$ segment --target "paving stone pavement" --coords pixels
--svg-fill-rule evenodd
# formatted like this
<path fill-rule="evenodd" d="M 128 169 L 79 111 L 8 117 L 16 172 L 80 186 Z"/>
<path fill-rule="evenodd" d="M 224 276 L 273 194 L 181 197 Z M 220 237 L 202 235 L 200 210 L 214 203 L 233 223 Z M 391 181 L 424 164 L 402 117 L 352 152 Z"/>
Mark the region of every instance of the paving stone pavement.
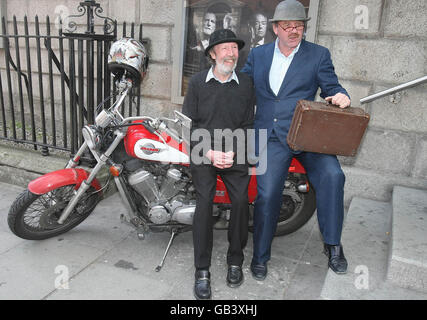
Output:
<path fill-rule="evenodd" d="M 24 188 L 5 183 L 0 183 L 0 300 L 9 299 L 52 300 L 126 299 L 175 300 L 194 300 L 193 293 L 194 276 L 192 234 L 189 232 L 178 235 L 174 241 L 161 271 L 156 273 L 155 269 L 161 259 L 170 237 L 169 233 L 149 233 L 144 240 L 139 240 L 134 229 L 128 225 L 120 222 L 119 215 L 126 212 L 117 193 L 102 200 L 94 211 L 82 224 L 65 234 L 47 240 L 33 241 L 18 238 L 8 229 L 7 216 L 11 203 Z M 211 272 L 213 296 L 213 300 L 294 300 L 319 299 L 323 284 L 327 271 L 327 260 L 324 254 L 316 217 L 315 215 L 308 223 L 295 233 L 274 239 L 272 249 L 272 258 L 268 265 L 269 270 L 268 277 L 262 282 L 254 280 L 250 273 L 249 266 L 252 254 L 252 238 L 251 233 L 245 252 L 245 260 L 243 266 L 245 281 L 239 288 L 229 288 L 225 282 L 227 267 L 226 263 L 227 235 L 225 230 L 215 230 Z"/>

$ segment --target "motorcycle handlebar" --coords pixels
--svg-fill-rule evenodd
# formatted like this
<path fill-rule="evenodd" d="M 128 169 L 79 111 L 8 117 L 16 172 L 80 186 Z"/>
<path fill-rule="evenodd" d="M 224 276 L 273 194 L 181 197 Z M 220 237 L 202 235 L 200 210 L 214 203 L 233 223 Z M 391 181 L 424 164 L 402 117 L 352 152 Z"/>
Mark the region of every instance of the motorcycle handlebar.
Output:
<path fill-rule="evenodd" d="M 132 117 L 124 118 L 122 122 L 123 122 L 123 124 L 134 121 L 139 120 L 149 120 L 151 125 L 152 124 L 155 122 L 155 119 L 151 117 L 147 116 L 138 116 L 136 117 Z M 155 127 L 157 126 L 152 126 Z"/>
<path fill-rule="evenodd" d="M 172 119 L 162 118 L 154 118 L 146 116 L 141 116 L 139 117 L 130 117 L 123 119 L 123 124 L 134 121 L 139 120 L 149 120 L 148 125 L 144 125 L 144 127 L 150 132 L 154 134 L 156 130 L 160 130 L 165 132 L 179 143 L 183 142 L 182 141 L 181 137 L 178 135 L 167 126 L 163 119 L 170 120 Z M 176 123 L 179 120 L 171 120 Z"/>
<path fill-rule="evenodd" d="M 162 122 L 159 128 L 166 132 L 166 133 L 174 139 L 179 143 L 183 142 L 182 141 L 181 137 L 174 132 L 170 129 L 167 126 L 164 122 Z"/>
<path fill-rule="evenodd" d="M 122 120 L 122 125 L 138 120 L 148 120 L 148 125 L 144 125 L 149 132 L 154 133 L 159 129 L 165 132 L 174 139 L 181 143 L 182 139 L 175 132 L 168 128 L 168 127 L 164 121 L 170 121 L 174 123 L 178 123 L 179 119 L 171 119 L 163 117 L 158 118 L 154 118 L 146 116 L 132 117 L 123 118 L 119 111 L 119 107 L 120 107 L 129 91 L 132 86 L 132 83 L 128 81 L 120 81 L 121 87 L 121 95 L 114 105 L 110 108 L 114 110 L 114 113 L 118 115 Z"/>

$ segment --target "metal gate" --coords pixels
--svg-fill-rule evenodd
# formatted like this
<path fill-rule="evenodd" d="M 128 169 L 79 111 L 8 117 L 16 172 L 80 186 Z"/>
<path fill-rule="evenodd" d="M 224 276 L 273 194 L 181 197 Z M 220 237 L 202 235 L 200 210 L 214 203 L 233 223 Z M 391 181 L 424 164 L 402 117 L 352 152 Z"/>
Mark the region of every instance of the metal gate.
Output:
<path fill-rule="evenodd" d="M 134 23 L 130 24 L 123 23 L 121 33 L 117 29 L 117 21 L 102 16 L 103 9 L 94 1 L 84 1 L 77 7 L 79 14 L 69 16 L 64 19 L 59 19 L 59 23 L 52 24 L 48 15 L 44 24 L 45 32 L 41 31 L 42 24 L 36 15 L 34 22 L 34 33 L 30 33 L 28 19 L 24 18 L 23 29 L 14 16 L 12 26 L 13 32 L 6 32 L 6 18 L 2 18 L 2 36 L 4 47 L 4 65 L 0 59 L 0 139 L 33 145 L 35 150 L 41 150 L 43 155 L 49 155 L 49 149 L 65 150 L 74 155 L 82 141 L 81 128 L 88 123 L 93 123 L 98 108 L 104 101 L 107 108 L 115 98 L 115 85 L 107 67 L 108 54 L 111 43 L 119 37 L 132 37 L 146 43 L 142 37 L 142 23 L 136 28 Z M 140 87 L 134 89 L 123 106 L 123 113 L 129 115 L 140 115 Z M 74 20 L 86 16 L 86 32 L 77 33 L 78 25 Z M 53 27 L 58 29 L 58 35 L 51 34 Z M 96 33 L 95 28 L 102 28 L 101 32 Z M 95 25 L 95 19 L 102 22 Z"/>

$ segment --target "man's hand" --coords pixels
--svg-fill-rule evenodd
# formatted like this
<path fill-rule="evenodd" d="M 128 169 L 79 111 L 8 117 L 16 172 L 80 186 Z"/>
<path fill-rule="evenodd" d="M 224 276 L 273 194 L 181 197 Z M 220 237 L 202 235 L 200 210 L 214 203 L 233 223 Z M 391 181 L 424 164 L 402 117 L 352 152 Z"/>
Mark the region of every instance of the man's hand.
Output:
<path fill-rule="evenodd" d="M 348 96 L 342 93 L 337 93 L 336 95 L 327 97 L 326 96 L 325 100 L 332 103 L 332 104 L 337 105 L 341 108 L 345 108 L 349 106 L 351 102 Z"/>
<path fill-rule="evenodd" d="M 214 166 L 220 169 L 230 168 L 233 164 L 234 160 L 233 161 L 234 156 L 234 152 L 230 151 L 225 153 L 220 151 L 209 150 L 206 154 L 206 157 L 211 161 Z"/>

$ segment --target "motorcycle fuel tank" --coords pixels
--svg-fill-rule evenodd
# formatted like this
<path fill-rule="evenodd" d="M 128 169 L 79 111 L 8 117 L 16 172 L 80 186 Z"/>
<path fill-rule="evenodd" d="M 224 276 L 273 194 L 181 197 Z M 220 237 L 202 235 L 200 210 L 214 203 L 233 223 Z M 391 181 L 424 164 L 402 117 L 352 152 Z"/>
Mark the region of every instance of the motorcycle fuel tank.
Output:
<path fill-rule="evenodd" d="M 161 135 L 166 144 L 155 134 L 151 133 L 142 125 L 130 126 L 124 140 L 125 149 L 128 155 L 137 158 L 145 160 L 166 162 L 170 163 L 189 164 L 189 156 L 184 144 L 183 143 L 179 143 L 164 132 Z M 137 121 L 134 123 L 143 122 L 141 121 Z"/>

